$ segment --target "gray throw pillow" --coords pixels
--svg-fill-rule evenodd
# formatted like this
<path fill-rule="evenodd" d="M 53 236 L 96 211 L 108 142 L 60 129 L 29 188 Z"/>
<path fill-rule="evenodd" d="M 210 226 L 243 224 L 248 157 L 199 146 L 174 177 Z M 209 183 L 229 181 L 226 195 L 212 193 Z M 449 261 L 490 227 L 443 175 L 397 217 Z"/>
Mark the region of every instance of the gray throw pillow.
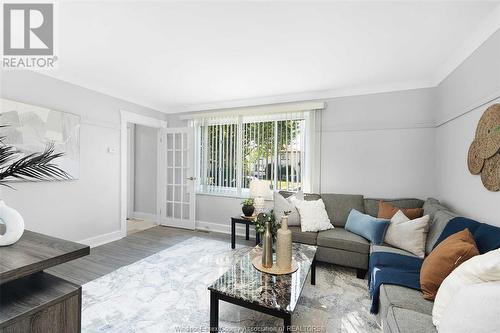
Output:
<path fill-rule="evenodd" d="M 332 224 L 337 227 L 344 227 L 346 223 L 348 215 L 353 208 L 360 212 L 364 214 L 364 201 L 362 195 L 336 194 L 330 193 L 322 194 L 321 197 L 325 205 L 327 212 Z"/>
<path fill-rule="evenodd" d="M 448 223 L 451 219 L 458 216 L 458 215 L 447 210 L 439 210 L 434 214 L 434 218 L 430 226 L 426 244 L 426 254 L 429 254 L 433 249 L 434 245 L 438 239 L 444 229 Z"/>
<path fill-rule="evenodd" d="M 431 224 L 433 223 L 434 217 L 437 212 L 443 210 L 447 210 L 446 206 L 441 205 L 439 201 L 436 199 L 432 198 L 428 198 L 424 203 L 423 207 L 422 207 L 424 211 L 423 214 L 425 215 L 429 215 Z"/>
<path fill-rule="evenodd" d="M 291 197 L 285 198 L 278 192 L 274 192 L 274 213 L 277 221 L 279 222 L 284 214 L 285 211 L 291 211 L 288 217 L 288 226 L 300 226 L 300 216 L 298 211 L 294 204 L 290 200 Z M 298 192 L 291 196 L 303 201 L 303 192 Z"/>

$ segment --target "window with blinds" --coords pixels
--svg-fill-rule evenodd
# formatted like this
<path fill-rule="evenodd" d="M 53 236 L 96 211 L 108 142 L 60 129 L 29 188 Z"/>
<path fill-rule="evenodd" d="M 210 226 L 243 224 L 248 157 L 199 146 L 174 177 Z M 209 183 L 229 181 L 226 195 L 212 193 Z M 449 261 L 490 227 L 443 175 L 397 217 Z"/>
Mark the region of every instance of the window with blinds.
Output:
<path fill-rule="evenodd" d="M 198 156 L 199 174 L 198 192 L 205 193 L 238 194 L 248 191 L 251 180 L 257 178 L 271 181 L 273 189 L 295 191 L 309 187 L 307 174 L 311 153 L 306 150 L 310 145 L 311 127 L 310 112 L 296 112 L 292 113 L 281 113 L 272 115 L 241 115 L 233 117 L 214 117 L 196 120 L 199 149 Z"/>
<path fill-rule="evenodd" d="M 243 174 L 241 188 L 249 188 L 250 181 L 255 178 L 267 180 L 270 180 L 274 189 L 283 190 L 298 191 L 302 186 L 302 182 L 301 167 L 303 166 L 304 154 L 304 124 L 305 120 L 301 119 L 295 120 L 281 120 L 258 122 L 243 123 L 243 161 L 242 170 Z"/>
<path fill-rule="evenodd" d="M 201 178 L 205 187 L 209 190 L 214 190 L 218 189 L 229 190 L 237 188 L 237 153 L 238 128 L 237 124 L 221 124 L 217 125 L 209 125 L 201 127 L 201 141 L 200 154 L 203 165 Z"/>

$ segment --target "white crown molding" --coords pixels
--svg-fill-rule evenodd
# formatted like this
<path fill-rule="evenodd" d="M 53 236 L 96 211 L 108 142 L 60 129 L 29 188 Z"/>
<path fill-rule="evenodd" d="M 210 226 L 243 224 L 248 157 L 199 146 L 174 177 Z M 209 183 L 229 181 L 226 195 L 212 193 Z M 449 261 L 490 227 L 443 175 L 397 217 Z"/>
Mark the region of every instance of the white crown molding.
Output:
<path fill-rule="evenodd" d="M 237 108 L 259 106 L 273 104 L 320 100 L 352 96 L 374 94 L 417 89 L 430 88 L 434 87 L 433 82 L 423 80 L 421 81 L 413 81 L 362 86 L 353 88 L 313 91 L 299 93 L 269 96 L 256 98 L 224 101 L 208 103 L 185 105 L 171 105 L 168 107 L 169 113 L 179 113 L 203 111 Z"/>
<path fill-rule="evenodd" d="M 347 125 L 337 124 L 330 128 L 326 129 L 322 129 L 322 133 L 349 132 L 381 131 L 398 130 L 404 130 L 427 129 L 435 129 L 435 122 L 431 121 L 415 123 L 402 121 L 403 122 L 394 122 L 385 124 L 363 123 L 363 122 L 356 124 L 356 126 L 351 125 Z"/>
<path fill-rule="evenodd" d="M 262 115 L 271 113 L 275 114 L 280 113 L 284 113 L 305 111 L 314 110 L 321 110 L 326 107 L 326 103 L 322 101 L 304 101 L 306 102 L 287 103 L 271 104 L 267 104 L 264 106 L 254 106 L 212 110 L 208 112 L 196 113 L 191 113 L 180 117 L 181 120 L 199 119 L 203 117 L 220 116 L 226 116 L 230 117 L 239 116 L 249 116 Z"/>
<path fill-rule="evenodd" d="M 477 29 L 472 32 L 452 55 L 445 61 L 441 67 L 437 69 L 433 80 L 434 86 L 438 86 L 443 81 L 469 57 L 490 37 L 498 30 L 500 29 L 500 5 L 498 5 L 482 22 Z"/>
<path fill-rule="evenodd" d="M 157 112 L 165 114 L 170 112 L 161 111 L 163 106 L 157 103 L 152 103 L 147 101 L 141 100 L 131 99 L 130 96 L 120 96 L 120 94 L 115 94 L 106 89 L 97 89 L 96 87 L 92 87 L 82 83 L 77 79 L 70 80 L 60 77 L 56 72 L 52 72 L 48 70 L 41 71 L 39 70 L 29 69 L 25 71 L 48 77 L 86 90 L 118 100 L 132 104 L 142 107 L 150 109 Z"/>
<path fill-rule="evenodd" d="M 468 105 L 462 108 L 462 111 L 457 114 L 450 116 L 446 115 L 436 120 L 435 127 L 438 128 L 463 116 L 481 107 L 488 106 L 492 104 L 500 102 L 500 90 L 495 90 L 491 93 L 487 94 L 483 97 Z"/>

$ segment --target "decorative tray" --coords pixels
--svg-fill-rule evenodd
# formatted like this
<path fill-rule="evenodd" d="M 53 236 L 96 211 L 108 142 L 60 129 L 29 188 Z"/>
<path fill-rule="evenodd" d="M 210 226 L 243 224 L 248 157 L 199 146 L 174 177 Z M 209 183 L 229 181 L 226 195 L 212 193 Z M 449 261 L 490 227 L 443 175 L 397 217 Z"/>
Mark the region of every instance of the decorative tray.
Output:
<path fill-rule="evenodd" d="M 293 259 L 292 258 L 291 268 L 286 270 L 284 270 L 280 269 L 275 263 L 271 268 L 266 268 L 262 266 L 262 257 L 260 256 L 256 256 L 252 261 L 253 266 L 258 270 L 262 272 L 274 275 L 284 275 L 294 273 L 299 267 L 298 263 Z"/>
<path fill-rule="evenodd" d="M 246 216 L 243 214 L 239 215 L 241 216 L 241 218 L 248 220 L 254 221 L 256 219 L 257 215 L 247 216 Z"/>

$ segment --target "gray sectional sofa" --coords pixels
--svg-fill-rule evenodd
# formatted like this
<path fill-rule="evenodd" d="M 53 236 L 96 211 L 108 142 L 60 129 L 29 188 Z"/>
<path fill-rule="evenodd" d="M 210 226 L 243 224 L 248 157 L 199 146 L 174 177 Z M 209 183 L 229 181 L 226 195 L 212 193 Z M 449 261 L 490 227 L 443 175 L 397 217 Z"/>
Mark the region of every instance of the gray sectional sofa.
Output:
<path fill-rule="evenodd" d="M 369 254 L 379 251 L 386 252 L 392 252 L 410 256 L 415 256 L 403 250 L 386 245 L 374 245 L 364 238 L 344 229 L 349 212 L 353 209 L 376 217 L 378 213 L 378 207 L 380 199 L 365 198 L 361 195 L 333 194 L 305 194 L 305 200 L 316 200 L 322 197 L 331 222 L 336 228 L 318 232 L 302 232 L 299 227 L 290 227 L 294 242 L 316 245 L 318 246 L 316 258 L 319 261 L 356 268 L 358 278 L 364 278 L 368 268 Z M 380 301 L 378 321 L 385 332 L 400 333 L 437 332 L 432 322 L 432 312 L 433 302 L 425 300 L 419 291 L 400 286 L 383 284 L 380 288 Z M 424 215 L 430 215 L 430 225 L 426 247 L 426 254 L 430 253 L 439 236 L 449 220 L 458 215 L 449 211 L 435 199 L 430 198 L 425 201 L 411 198 L 403 198 L 399 199 L 381 199 L 399 208 L 424 208 Z M 285 197 L 291 196 L 290 192 L 279 192 Z"/>

